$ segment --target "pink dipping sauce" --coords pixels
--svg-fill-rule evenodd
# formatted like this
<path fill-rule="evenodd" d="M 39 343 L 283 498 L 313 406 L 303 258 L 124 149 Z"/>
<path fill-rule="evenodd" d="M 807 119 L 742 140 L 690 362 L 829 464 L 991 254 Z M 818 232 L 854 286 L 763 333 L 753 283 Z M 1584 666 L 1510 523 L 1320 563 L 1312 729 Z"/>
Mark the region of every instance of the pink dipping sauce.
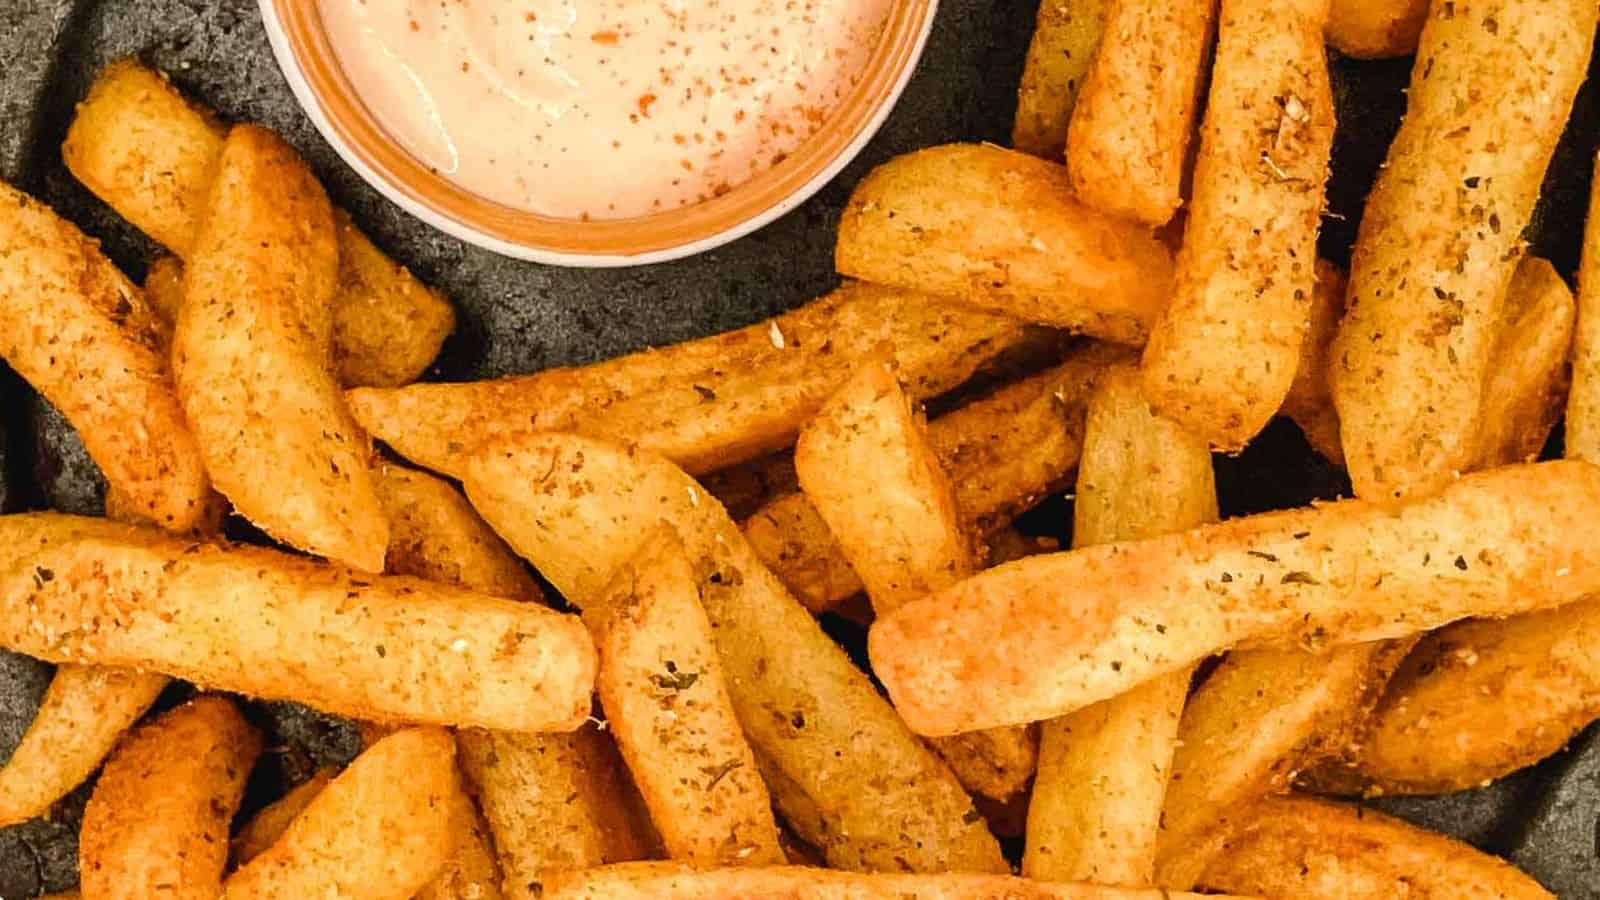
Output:
<path fill-rule="evenodd" d="M 498 204 L 559 218 L 627 219 L 690 205 L 727 191 L 782 160 L 820 127 L 854 87 L 881 35 L 893 0 L 318 0 L 322 21 L 342 69 L 377 121 L 406 151 L 463 188 Z"/>

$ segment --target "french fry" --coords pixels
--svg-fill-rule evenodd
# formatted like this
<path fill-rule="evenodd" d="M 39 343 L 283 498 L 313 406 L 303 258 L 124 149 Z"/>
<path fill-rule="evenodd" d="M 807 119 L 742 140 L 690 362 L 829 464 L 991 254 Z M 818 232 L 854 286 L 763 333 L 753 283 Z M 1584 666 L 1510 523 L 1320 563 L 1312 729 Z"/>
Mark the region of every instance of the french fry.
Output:
<path fill-rule="evenodd" d="M 1600 463 L 1600 176 L 1594 181 L 1584 233 L 1577 299 L 1578 317 L 1572 355 L 1572 381 L 1566 413 L 1565 432 L 1566 456 Z M 1595 172 L 1600 172 L 1600 156 L 1596 156 Z"/>
<path fill-rule="evenodd" d="M 1066 134 L 1066 161 L 1073 191 L 1084 204 L 1103 212 L 1155 226 L 1168 224 L 1182 203 L 1183 181 L 1215 25 L 1216 0 L 1109 0 L 1100 45 L 1082 83 Z"/>
<path fill-rule="evenodd" d="M 577 368 L 561 368 L 513 378 L 456 384 L 420 384 L 397 390 L 367 389 L 348 392 L 349 406 L 362 427 L 404 457 L 435 471 L 459 476 L 463 459 L 484 442 L 501 436 L 536 431 L 573 431 L 623 440 L 663 454 L 703 475 L 790 446 L 799 428 L 862 358 L 889 347 L 921 400 L 938 395 L 964 382 L 982 363 L 1024 340 L 1028 331 L 1013 320 L 950 306 L 916 292 L 849 283 L 818 300 L 777 318 L 728 333 Z"/>
<path fill-rule="evenodd" d="M 1495 338 L 1494 362 L 1482 397 L 1477 467 L 1524 461 L 1542 449 L 1560 412 L 1560 401 L 1565 392 L 1567 348 L 1572 339 L 1574 314 L 1571 293 L 1546 259 L 1526 256 L 1519 264 L 1507 293 L 1502 323 Z M 1297 422 L 1314 448 L 1332 462 L 1343 463 L 1338 420 L 1328 385 L 1331 343 L 1343 308 L 1343 274 L 1330 264 L 1319 261 L 1317 287 L 1296 378 L 1284 402 L 1282 412 Z"/>
<path fill-rule="evenodd" d="M 1237 645 L 1317 647 L 1403 637 L 1470 617 L 1513 615 L 1572 602 L 1600 588 L 1600 552 L 1580 540 L 1586 515 L 1600 499 L 1600 466 L 1558 460 L 1462 476 L 1437 496 L 1409 501 L 1397 511 L 1359 499 L 1239 519 L 1168 537 L 1031 558 L 982 573 L 936 596 L 907 605 L 874 624 L 869 641 L 874 668 L 906 722 L 921 734 L 940 735 L 1036 720 L 1070 712 Z"/>
<path fill-rule="evenodd" d="M 1332 398 L 1329 376 L 1331 368 L 1330 349 L 1343 313 L 1347 279 L 1345 273 L 1332 263 L 1319 259 L 1315 268 L 1316 279 L 1295 375 L 1282 404 L 1281 413 L 1294 421 L 1314 450 L 1336 465 L 1343 465 L 1344 458 L 1339 436 L 1339 422 Z"/>
<path fill-rule="evenodd" d="M 1006 871 L 1006 863 L 956 779 L 910 731 L 857 668 L 759 562 L 722 508 L 689 477 L 661 458 L 573 435 L 531 434 L 481 448 L 473 457 L 464 481 L 469 498 L 490 523 L 567 597 L 582 606 L 602 590 L 607 578 L 649 530 L 664 522 L 676 528 L 694 562 L 701 595 L 728 677 L 729 693 L 748 740 L 796 783 L 829 823 L 829 842 L 821 848 L 831 864 L 842 868 L 926 871 Z"/>
<path fill-rule="evenodd" d="M 627 820 L 623 797 L 611 774 L 613 750 L 605 746 L 607 740 L 591 727 L 567 734 L 522 734 L 471 729 L 458 732 L 462 768 L 479 799 L 493 835 L 508 897 L 528 897 L 544 871 L 584 868 L 644 858 L 650 850 L 639 839 L 636 828 Z"/>
<path fill-rule="evenodd" d="M 955 487 L 956 503 L 966 533 L 988 535 L 1003 527 L 1053 489 L 1063 486 L 1078 460 L 1082 427 L 1081 406 L 1094 377 L 1112 361 L 1129 358 L 1126 350 L 1098 344 L 1072 354 L 1061 366 L 1011 385 L 931 421 L 926 435 Z M 815 612 L 828 611 L 864 587 L 810 500 L 798 493 L 775 498 L 743 523 L 744 534 L 759 558 L 807 608 Z"/>
<path fill-rule="evenodd" d="M 829 401 L 800 435 L 795 450 L 795 466 L 803 493 L 810 498 L 854 570 L 865 583 L 875 612 L 880 615 L 951 585 L 977 571 L 977 557 L 957 510 L 953 486 L 931 447 L 920 420 L 886 362 L 869 362 Z M 934 747 L 969 791 L 998 799 L 1007 799 L 1025 788 L 1036 766 L 1036 740 L 1026 727 L 1012 727 L 933 741 Z"/>
<path fill-rule="evenodd" d="M 1507 291 L 1546 169 L 1588 67 L 1599 8 L 1586 0 L 1517 0 L 1496 5 L 1435 3 L 1424 28 L 1403 123 L 1367 202 L 1352 260 L 1347 312 L 1333 347 L 1332 384 L 1349 471 L 1358 497 L 1385 501 L 1436 491 L 1475 462 L 1482 398 Z"/>
<path fill-rule="evenodd" d="M 446 800 L 450 808 L 450 851 L 446 862 L 436 875 L 415 895 L 416 900 L 500 900 L 502 876 L 493 844 L 489 826 L 473 801 L 458 783 Z"/>
<path fill-rule="evenodd" d="M 109 758 L 86 807 L 79 842 L 79 866 L 82 892 L 89 898 L 144 898 L 156 896 L 213 900 L 219 895 L 227 856 L 229 823 L 243 796 L 245 781 L 261 749 L 261 738 L 226 698 L 204 695 L 164 715 L 131 734 Z"/>
<path fill-rule="evenodd" d="M 801 432 L 793 455 L 800 485 L 866 587 L 876 612 L 882 615 L 971 576 L 977 569 L 972 547 L 959 520 L 953 486 L 924 434 L 925 426 L 900 387 L 890 364 L 871 360 L 853 374 Z"/>
<path fill-rule="evenodd" d="M 1109 0 L 1041 0 L 1019 87 L 1017 109 L 1011 141 L 1017 150 L 1050 160 L 1063 159 L 1070 120 L 1085 77 L 1101 39 Z"/>
<path fill-rule="evenodd" d="M 1347 56 L 1363 59 L 1384 59 L 1409 55 L 1417 52 L 1421 32 L 1428 13 L 1429 0 L 1332 0 L 1326 35 L 1328 43 Z"/>
<path fill-rule="evenodd" d="M 342 386 L 398 387 L 415 381 L 435 360 L 444 341 L 453 332 L 456 323 L 454 311 L 442 294 L 421 283 L 403 266 L 390 259 L 369 240 L 342 209 L 334 209 L 339 249 L 339 288 L 332 305 L 334 369 Z"/>
<path fill-rule="evenodd" d="M 1210 860 L 1221 851 L 1230 826 L 1260 797 L 1286 790 L 1298 771 L 1345 750 L 1411 644 L 1409 640 L 1349 645 L 1324 654 L 1295 649 L 1235 651 L 1194 692 L 1184 710 L 1163 810 L 1156 860 L 1156 884 L 1171 889 L 1192 889 Z"/>
<path fill-rule="evenodd" d="M 879 166 L 860 182 L 841 216 L 834 263 L 841 274 L 863 280 L 939 294 L 1026 321 L 1042 323 L 1121 343 L 1141 344 L 1170 298 L 1173 268 L 1169 251 L 1144 228 L 1102 215 L 1073 199 L 1065 167 L 990 145 L 955 144 L 916 151 Z"/>
<path fill-rule="evenodd" d="M 258 856 L 278 840 L 291 824 L 336 776 L 337 770 L 330 768 L 323 768 L 254 815 L 238 832 L 231 841 L 230 857 L 234 867 L 243 866 Z"/>
<path fill-rule="evenodd" d="M 702 866 L 783 864 L 784 858 L 767 791 L 734 713 L 693 570 L 680 540 L 666 528 L 650 538 L 585 608 L 585 619 L 595 635 L 601 661 L 597 687 L 610 729 L 659 830 L 669 857 Z"/>
<path fill-rule="evenodd" d="M 200 514 L 209 485 L 199 449 L 186 423 L 160 343 L 159 319 L 141 293 L 99 250 L 94 242 L 42 204 L 0 182 L 0 344 L 0 356 L 73 424 L 93 460 L 132 510 L 162 526 L 180 530 L 190 527 Z"/>
<path fill-rule="evenodd" d="M 173 367 L 182 404 L 213 482 L 239 513 L 275 537 L 298 548 L 368 571 L 381 571 L 389 530 L 371 483 L 364 439 L 346 411 L 327 364 L 331 300 L 336 283 L 337 252 L 330 209 L 323 191 L 292 149 L 265 130 L 243 125 L 230 133 L 185 279 L 185 300 L 174 336 Z"/>
<path fill-rule="evenodd" d="M 1553 900 L 1550 893 L 1508 863 L 1445 836 L 1425 831 L 1370 809 L 1309 798 L 1288 797 L 1264 800 L 1254 806 L 1228 839 L 1227 852 L 1217 855 L 1200 880 L 1209 888 L 1275 897 L 1351 900 L 1387 900 L 1398 897 L 1445 897 L 1489 900 Z"/>
<path fill-rule="evenodd" d="M 391 529 L 385 570 L 393 574 L 410 575 L 500 597 L 527 602 L 542 601 L 543 592 L 524 566 L 452 485 L 431 475 L 380 460 L 373 468 L 374 487 Z"/>
<path fill-rule="evenodd" d="M 151 705 L 168 682 L 164 676 L 121 669 L 62 664 L 53 677 L 31 725 L 0 772 L 0 825 L 15 824 L 46 814 L 53 804 L 79 785 L 98 767 L 118 739 Z"/>
<path fill-rule="evenodd" d="M 163 76 L 131 59 L 109 65 L 97 78 L 78 110 L 61 150 L 63 158 L 73 175 L 135 226 L 182 259 L 190 258 L 218 166 L 227 130 L 210 113 L 187 101 Z M 442 296 L 420 284 L 406 269 L 387 259 L 340 213 L 338 227 L 340 246 L 340 292 L 333 302 L 333 349 L 336 369 L 345 386 L 397 386 L 414 380 L 431 364 L 454 325 L 454 312 Z"/>
<path fill-rule="evenodd" d="M 1501 620 L 1477 620 L 1459 623 L 1426 636 L 1397 672 L 1372 717 L 1353 759 L 1310 772 L 1304 782 L 1318 790 L 1396 794 L 1447 793 L 1479 786 L 1553 755 L 1600 715 L 1600 668 L 1591 649 L 1600 633 L 1600 604 L 1592 599 L 1557 609 Z"/>
<path fill-rule="evenodd" d="M 299 702 L 354 718 L 484 726 L 527 731 L 573 728 L 587 717 L 595 663 L 592 644 L 578 619 L 544 609 L 411 578 L 362 575 L 264 549 L 197 543 L 103 520 L 37 513 L 0 517 L 0 646 L 50 661 L 129 667 L 162 672 L 226 690 Z"/>
<path fill-rule="evenodd" d="M 1495 343 L 1494 366 L 1485 383 L 1480 421 L 1479 448 L 1474 468 L 1537 459 L 1562 411 L 1563 401 L 1567 394 L 1568 362 L 1576 315 L 1573 294 L 1548 260 L 1528 256 L 1518 267 L 1506 299 L 1505 320 Z"/>
<path fill-rule="evenodd" d="M 1329 0 L 1221 0 L 1217 52 L 1194 177 L 1193 197 L 1181 248 L 1172 303 L 1153 331 L 1143 357 L 1144 391 L 1154 409 L 1228 452 L 1240 451 L 1279 410 L 1295 376 L 1315 285 L 1315 257 L 1334 129 L 1334 110 L 1322 36 Z"/>
<path fill-rule="evenodd" d="M 399 731 L 371 745 L 319 793 L 274 844 L 226 879 L 222 896 L 226 900 L 334 896 L 356 900 L 403 900 L 411 897 L 443 867 L 454 844 L 450 841 L 451 793 L 459 791 L 452 738 L 440 728 L 413 728 Z"/>
<path fill-rule="evenodd" d="M 1039 882 L 1002 875 L 934 874 L 862 874 L 801 867 L 750 868 L 698 870 L 671 863 L 639 863 L 557 874 L 544 882 L 542 896 L 551 900 L 709 900 L 733 897 L 782 897 L 788 900 L 1047 900 L 1199 900 L 1198 895 L 1084 885 Z"/>
<path fill-rule="evenodd" d="M 1157 839 L 1181 712 L 1189 689 L 1190 671 L 1181 670 L 1143 684 L 1121 696 L 1042 724 L 1039 768 L 1028 813 L 1023 873 L 1030 878 L 1114 885 L 1152 885 Z M 1122 365 L 1103 374 L 1089 402 L 1083 458 L 1079 465 L 1072 536 L 1077 547 L 1147 538 L 1184 530 L 1218 519 L 1211 454 L 1206 443 L 1152 412 L 1140 389 L 1138 371 Z"/>

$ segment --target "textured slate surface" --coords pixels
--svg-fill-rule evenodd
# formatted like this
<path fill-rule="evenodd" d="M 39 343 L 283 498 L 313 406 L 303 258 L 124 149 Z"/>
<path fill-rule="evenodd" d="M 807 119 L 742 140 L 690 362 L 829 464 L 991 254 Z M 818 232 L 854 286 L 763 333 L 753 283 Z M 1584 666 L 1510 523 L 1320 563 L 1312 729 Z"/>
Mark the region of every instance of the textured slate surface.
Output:
<path fill-rule="evenodd" d="M 475 378 L 593 360 L 739 326 L 802 303 L 831 286 L 833 226 L 850 188 L 867 168 L 898 152 L 954 139 L 1006 142 L 1016 82 L 1034 11 L 1032 0 L 945 0 L 925 60 L 900 106 L 862 158 L 813 201 L 759 233 L 699 259 L 655 267 L 586 272 L 513 263 L 432 232 L 388 204 L 346 170 L 300 114 L 270 56 L 253 2 L 241 0 L 0 0 L 0 175 L 45 198 L 103 242 L 113 258 L 138 278 L 155 248 L 76 184 L 60 164 L 58 148 L 75 103 L 102 64 L 132 53 L 169 72 L 178 85 L 233 120 L 259 121 L 276 128 L 305 153 L 337 202 L 346 206 L 382 247 L 454 297 L 463 323 L 438 364 L 438 378 Z M 1512 858 L 1566 899 L 1600 898 L 1596 827 L 1600 809 L 1600 738 L 1592 731 L 1575 750 L 1486 789 L 1448 797 L 1380 801 L 1383 808 Z M 0 505 L 96 511 L 104 488 L 68 425 L 7 375 L 0 377 L 1 468 L 7 475 Z M 1342 262 L 1358 225 L 1362 199 L 1402 112 L 1408 63 L 1335 64 L 1341 124 L 1322 252 Z M 1348 491 L 1343 475 L 1311 454 L 1293 426 L 1279 423 L 1239 458 L 1217 460 L 1224 512 L 1236 514 L 1287 506 Z M 252 784 L 250 806 L 321 765 L 349 759 L 358 741 L 349 725 L 289 704 L 258 704 L 249 713 L 268 734 L 269 751 Z M 1575 125 L 1560 151 L 1530 240 L 1566 274 L 1574 270 L 1590 158 L 1600 137 L 1600 110 L 1592 84 L 1581 97 Z M 0 830 L 0 900 L 64 888 L 74 881 L 75 825 L 85 794 L 80 790 L 47 821 Z M 33 714 L 51 669 L 19 657 L 0 654 L 0 760 L 8 755 Z M 1071 520 L 1058 501 L 1035 517 L 1042 521 Z M 174 688 L 162 705 L 179 701 L 184 689 Z"/>

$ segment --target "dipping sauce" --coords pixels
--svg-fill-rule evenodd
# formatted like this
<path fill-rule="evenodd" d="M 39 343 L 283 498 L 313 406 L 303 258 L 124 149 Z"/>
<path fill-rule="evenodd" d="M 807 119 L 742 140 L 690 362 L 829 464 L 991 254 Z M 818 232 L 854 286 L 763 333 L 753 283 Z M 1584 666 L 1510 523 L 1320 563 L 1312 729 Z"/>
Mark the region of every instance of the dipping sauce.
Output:
<path fill-rule="evenodd" d="M 487 200 L 554 218 L 628 219 L 696 203 L 721 194 L 781 161 L 824 123 L 857 83 L 883 30 L 893 0 L 319 0 L 319 13 L 339 63 L 370 111 L 394 140 L 437 173 Z"/>

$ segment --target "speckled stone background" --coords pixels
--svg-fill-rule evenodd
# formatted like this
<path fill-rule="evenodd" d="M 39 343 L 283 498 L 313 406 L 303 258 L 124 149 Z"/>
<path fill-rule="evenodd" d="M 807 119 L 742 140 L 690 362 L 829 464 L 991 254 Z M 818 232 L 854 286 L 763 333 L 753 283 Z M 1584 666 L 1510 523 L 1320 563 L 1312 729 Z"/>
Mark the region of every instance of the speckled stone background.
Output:
<path fill-rule="evenodd" d="M 74 105 L 102 64 L 132 54 L 169 72 L 180 87 L 232 119 L 262 122 L 279 130 L 309 158 L 336 201 L 347 207 L 379 245 L 454 298 L 463 324 L 438 363 L 437 378 L 477 378 L 594 360 L 739 326 L 805 302 L 835 283 L 830 257 L 835 219 L 851 187 L 869 166 L 899 152 L 954 139 L 1006 142 L 1020 67 L 1034 12 L 1033 0 L 945 0 L 925 59 L 900 106 L 862 158 L 812 201 L 760 233 L 697 259 L 655 267 L 585 272 L 511 262 L 432 232 L 377 196 L 342 165 L 300 114 L 270 55 L 254 3 L 249 0 L 0 0 L 0 175 L 50 202 L 93 235 L 129 273 L 138 278 L 155 248 L 72 181 L 57 152 Z M 1600 742 L 1593 729 L 1567 753 L 1488 788 L 1451 797 L 1380 801 L 1380 807 L 1512 859 L 1565 899 L 1600 900 Z M 0 507 L 94 511 L 101 508 L 104 485 L 68 426 L 9 373 L 0 376 Z M 1341 123 L 1323 252 L 1346 261 L 1365 193 L 1401 113 L 1408 62 L 1365 64 L 1334 61 Z M 1224 512 L 1235 514 L 1289 506 L 1348 490 L 1341 474 L 1313 457 L 1293 426 L 1279 422 L 1240 458 L 1217 461 Z M 1574 272 L 1591 156 L 1600 137 L 1600 109 L 1592 83 L 1578 99 L 1575 122 L 1558 156 L 1530 240 L 1566 274 Z M 349 725 L 289 704 L 253 704 L 250 713 L 272 737 L 248 801 L 255 805 L 320 764 L 349 759 L 357 740 Z M 0 900 L 14 900 L 75 883 L 75 829 L 87 791 L 79 790 L 47 820 L 0 830 Z M 51 669 L 28 659 L 0 652 L 0 760 L 10 753 L 32 716 Z M 1043 528 L 1062 520 L 1060 502 L 1032 519 Z M 177 687 L 162 703 L 182 699 Z"/>

